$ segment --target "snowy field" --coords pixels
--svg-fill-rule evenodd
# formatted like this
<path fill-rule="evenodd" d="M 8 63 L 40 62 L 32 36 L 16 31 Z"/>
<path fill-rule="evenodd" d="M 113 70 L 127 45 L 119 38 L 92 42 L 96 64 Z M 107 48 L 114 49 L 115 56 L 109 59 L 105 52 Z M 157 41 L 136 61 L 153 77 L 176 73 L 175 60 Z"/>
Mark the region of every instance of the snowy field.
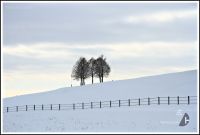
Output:
<path fill-rule="evenodd" d="M 4 124 L 3 129 L 4 132 L 44 132 L 82 132 L 178 132 L 193 132 L 197 131 L 197 114 L 196 105 L 179 105 L 181 106 L 173 105 L 164 105 L 160 106 L 156 105 L 149 106 L 126 107 L 120 108 L 108 108 L 88 110 L 64 111 L 45 111 L 9 113 L 5 113 L 3 121 Z M 181 121 L 183 113 L 188 113 L 190 120 L 189 124 L 183 127 L 179 126 L 179 122 Z"/>
<path fill-rule="evenodd" d="M 198 116 L 197 108 L 197 104 L 183 105 L 158 105 L 154 104 L 154 105 L 123 107 L 78 110 L 58 111 L 39 111 L 17 112 L 3 113 L 3 131 L 6 132 L 198 132 L 197 123 Z M 19 96 L 4 99 L 3 101 L 4 106 L 12 106 L 30 104 L 46 104 L 50 103 L 54 104 L 59 103 L 70 103 L 109 100 L 124 99 L 144 97 L 171 96 L 197 96 L 197 71 L 195 70 L 190 71 L 175 73 L 153 76 L 139 78 L 127 80 L 108 82 L 101 84 L 88 85 L 80 87 L 64 88 L 42 93 Z M 191 117 L 189 123 L 185 126 L 178 126 L 185 112 Z"/>

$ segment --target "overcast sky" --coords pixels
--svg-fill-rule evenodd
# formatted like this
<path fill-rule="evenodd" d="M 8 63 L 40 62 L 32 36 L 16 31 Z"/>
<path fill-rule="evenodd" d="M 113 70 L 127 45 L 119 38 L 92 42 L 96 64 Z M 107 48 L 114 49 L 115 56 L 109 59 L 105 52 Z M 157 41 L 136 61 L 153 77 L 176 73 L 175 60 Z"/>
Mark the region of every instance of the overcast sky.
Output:
<path fill-rule="evenodd" d="M 130 3 L 39 3 L 4 3 L 3 8 L 3 88 L 5 96 L 9 96 L 55 89 L 62 87 L 68 87 L 72 84 L 74 86 L 81 83 L 71 79 L 71 74 L 72 68 L 78 58 L 82 56 L 88 59 L 92 57 L 96 58 L 103 53 L 111 67 L 111 72 L 109 77 L 104 81 L 127 79 L 150 75 L 197 69 L 197 49 L 199 48 L 197 38 L 197 28 L 198 10 L 197 3 L 169 3 L 135 3 Z M 91 78 L 86 80 L 86 84 L 91 84 Z M 94 83 L 98 83 L 98 78 L 96 78 Z"/>

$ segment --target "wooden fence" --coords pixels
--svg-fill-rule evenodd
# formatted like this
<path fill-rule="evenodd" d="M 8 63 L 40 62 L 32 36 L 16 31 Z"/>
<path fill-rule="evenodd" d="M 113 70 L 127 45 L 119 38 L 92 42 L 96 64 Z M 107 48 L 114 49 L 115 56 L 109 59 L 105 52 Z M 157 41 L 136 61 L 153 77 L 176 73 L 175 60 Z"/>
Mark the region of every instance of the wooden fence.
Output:
<path fill-rule="evenodd" d="M 3 112 L 12 112 L 27 111 L 52 110 L 59 110 L 57 111 L 64 110 L 69 110 L 86 109 L 105 108 L 117 107 L 130 106 L 134 106 L 151 105 L 155 104 L 160 105 L 165 104 L 169 105 L 174 104 L 180 105 L 181 104 L 185 104 L 189 105 L 192 104 L 197 104 L 197 96 L 190 96 L 180 97 L 182 96 L 173 97 L 167 96 L 169 97 L 159 97 L 149 98 L 151 97 L 143 98 L 139 98 L 123 100 L 104 101 L 94 102 L 84 102 L 80 103 L 64 104 L 52 104 L 28 105 L 14 106 L 8 107 L 4 107 Z"/>

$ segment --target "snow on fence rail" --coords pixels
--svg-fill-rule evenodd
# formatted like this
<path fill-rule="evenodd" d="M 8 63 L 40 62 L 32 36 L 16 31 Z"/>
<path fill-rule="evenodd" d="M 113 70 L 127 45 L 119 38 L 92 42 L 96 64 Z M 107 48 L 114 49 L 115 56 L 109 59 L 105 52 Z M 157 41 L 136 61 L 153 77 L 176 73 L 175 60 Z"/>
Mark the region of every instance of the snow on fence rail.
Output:
<path fill-rule="evenodd" d="M 93 102 L 87 102 L 68 104 L 53 104 L 29 105 L 16 106 L 8 107 L 4 107 L 4 112 L 10 112 L 29 111 L 48 110 L 68 110 L 87 109 L 102 108 L 106 108 L 128 106 L 134 106 L 147 105 L 158 104 L 156 105 L 166 104 L 170 105 L 171 104 L 178 104 L 176 105 L 183 104 L 196 104 L 197 102 L 197 96 L 189 96 L 183 97 L 179 96 L 175 97 L 171 97 L 167 96 L 169 97 L 159 97 L 149 98 L 151 97 L 146 98 L 142 98 L 122 100 L 105 101 Z"/>

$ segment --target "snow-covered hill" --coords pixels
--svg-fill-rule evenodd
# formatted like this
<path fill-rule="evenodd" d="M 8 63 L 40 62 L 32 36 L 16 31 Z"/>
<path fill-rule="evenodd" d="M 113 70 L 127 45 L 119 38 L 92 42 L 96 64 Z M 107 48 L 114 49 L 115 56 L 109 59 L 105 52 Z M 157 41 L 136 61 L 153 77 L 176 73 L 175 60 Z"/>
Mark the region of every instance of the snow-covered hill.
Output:
<path fill-rule="evenodd" d="M 197 104 L 192 104 L 190 105 L 161 105 L 139 106 L 129 107 L 96 109 L 68 111 L 35 111 L 21 112 L 3 113 L 3 132 L 10 132 L 14 131 L 23 132 L 21 131 L 30 132 L 38 132 L 45 131 L 49 132 L 53 131 L 62 132 L 91 132 L 89 131 L 98 132 L 116 132 L 120 131 L 125 132 L 168 132 L 172 131 L 185 132 L 183 131 L 192 132 L 197 132 Z M 51 91 L 41 93 L 18 96 L 4 99 L 2 104 L 5 106 L 10 106 L 30 104 L 45 104 L 50 103 L 54 104 L 59 103 L 68 103 L 85 102 L 105 100 L 125 99 L 143 97 L 172 96 L 197 96 L 197 71 L 195 70 L 182 72 L 166 74 L 126 80 L 106 82 L 105 83 L 89 85 L 79 87 L 63 88 Z M 181 127 L 178 125 L 184 113 L 188 113 L 190 117 L 190 121 L 188 125 Z"/>
<path fill-rule="evenodd" d="M 18 96 L 4 99 L 4 105 L 9 106 L 29 104 L 33 104 L 62 103 L 66 103 L 94 101 L 105 100 L 123 99 L 143 97 L 172 96 L 182 96 L 197 95 L 197 73 L 196 69 L 191 71 L 181 72 L 177 73 L 173 73 L 161 75 L 145 77 L 127 80 L 114 81 L 101 83 L 97 83 L 92 85 L 81 86 L 62 88 L 55 90 L 50 91 L 41 93 Z"/>

